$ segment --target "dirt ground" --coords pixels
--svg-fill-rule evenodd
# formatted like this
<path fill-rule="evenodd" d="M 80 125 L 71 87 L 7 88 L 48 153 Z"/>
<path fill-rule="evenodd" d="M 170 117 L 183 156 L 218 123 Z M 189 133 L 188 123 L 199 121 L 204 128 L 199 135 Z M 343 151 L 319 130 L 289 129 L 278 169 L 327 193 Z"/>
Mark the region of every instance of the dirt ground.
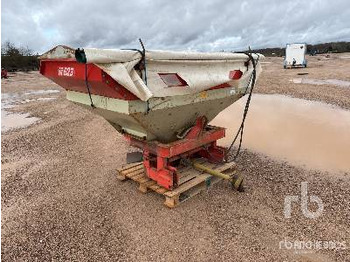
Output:
<path fill-rule="evenodd" d="M 132 181 L 121 182 L 116 179 L 116 169 L 125 162 L 125 153 L 133 151 L 121 136 L 102 118 L 66 100 L 64 90 L 35 72 L 27 73 L 18 73 L 6 80 L 2 80 L 2 93 L 17 94 L 18 99 L 33 98 L 30 102 L 20 104 L 8 110 L 28 113 L 42 120 L 27 128 L 17 129 L 2 133 L 1 156 L 1 197 L 2 211 L 1 252 L 3 261 L 195 261 L 350 261 L 350 175 L 334 176 L 315 170 L 310 170 L 271 159 L 266 156 L 244 150 L 238 160 L 239 171 L 246 179 L 246 191 L 242 193 L 234 192 L 226 181 L 222 181 L 209 190 L 184 203 L 174 210 L 162 206 L 163 197 L 153 193 L 141 194 Z M 324 56 L 309 57 L 309 67 L 305 69 L 282 70 L 282 58 L 265 58 L 263 66 L 263 72 L 258 82 L 256 93 L 283 94 L 295 97 L 327 102 L 350 110 L 350 88 L 330 85 L 294 84 L 290 79 L 304 77 L 297 74 L 305 71 L 311 79 L 334 79 L 350 81 L 350 59 L 342 57 L 350 54 L 331 55 L 329 59 Z M 284 218 L 284 202 L 287 195 L 300 195 L 300 185 L 304 180 L 308 182 L 309 195 L 315 195 L 322 199 L 324 206 L 323 214 L 315 219 L 306 218 L 294 203 L 291 218 Z M 302 251 L 285 245 L 289 241 L 293 244 L 297 241 L 322 242 L 323 246 Z M 62 91 L 58 93 L 38 94 L 25 94 L 30 90 L 49 90 L 53 89 Z M 55 100 L 41 100 L 33 99 L 44 96 Z M 336 248 L 323 245 L 331 242 L 336 244 Z"/>

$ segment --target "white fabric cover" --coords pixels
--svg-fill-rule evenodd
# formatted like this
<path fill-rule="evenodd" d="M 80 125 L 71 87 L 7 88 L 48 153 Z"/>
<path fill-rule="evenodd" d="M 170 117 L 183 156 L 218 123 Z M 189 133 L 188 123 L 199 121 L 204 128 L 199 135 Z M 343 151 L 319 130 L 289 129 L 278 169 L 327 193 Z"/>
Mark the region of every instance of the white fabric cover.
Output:
<path fill-rule="evenodd" d="M 190 94 L 201 92 L 215 86 L 227 83 L 233 87 L 241 88 L 245 88 L 252 72 L 251 64 L 248 69 L 243 63 L 249 59 L 247 55 L 239 53 L 221 52 L 204 53 L 196 52 L 150 51 L 146 51 L 146 66 L 147 86 L 133 67 L 143 58 L 139 51 L 131 50 L 123 50 L 105 49 L 85 48 L 85 52 L 87 63 L 94 63 L 108 74 L 119 83 L 142 100 L 146 101 L 152 97 L 161 97 Z M 187 86 L 180 86 L 168 87 L 159 76 L 159 73 L 175 73 L 187 82 Z M 235 70 L 241 70 L 244 75 L 238 80 L 231 80 L 229 77 L 229 72 Z M 259 75 L 261 70 L 259 62 L 257 67 Z M 257 55 L 253 54 L 253 58 L 258 59 Z"/>
<path fill-rule="evenodd" d="M 146 51 L 146 63 L 147 85 L 144 82 L 133 68 L 143 57 L 138 51 L 122 50 L 84 49 L 88 63 L 94 63 L 107 73 L 118 82 L 142 100 L 145 101 L 152 97 L 161 97 L 190 94 L 200 92 L 221 84 L 227 83 L 234 87 L 241 88 L 245 88 L 252 72 L 252 67 L 247 70 L 243 63 L 248 60 L 247 55 L 238 53 L 217 52 L 213 53 L 185 52 L 161 51 Z M 168 87 L 159 76 L 159 73 L 177 73 L 181 78 L 185 80 L 188 86 Z M 244 74 L 240 80 L 233 80 L 229 79 L 229 72 L 233 70 L 241 70 Z M 261 71 L 260 64 L 258 64 L 258 75 Z M 255 59 L 258 57 L 254 55 Z"/>

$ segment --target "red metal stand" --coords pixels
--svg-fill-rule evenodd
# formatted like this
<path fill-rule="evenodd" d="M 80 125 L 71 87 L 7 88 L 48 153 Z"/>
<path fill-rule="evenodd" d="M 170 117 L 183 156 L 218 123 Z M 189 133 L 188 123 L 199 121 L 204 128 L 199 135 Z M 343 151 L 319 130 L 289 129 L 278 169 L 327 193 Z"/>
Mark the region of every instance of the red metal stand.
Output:
<path fill-rule="evenodd" d="M 198 118 L 195 126 L 193 126 L 184 138 L 171 143 L 165 144 L 155 141 L 151 141 L 149 142 L 137 139 L 129 135 L 124 136 L 129 140 L 130 144 L 143 150 L 143 163 L 148 177 L 156 181 L 161 186 L 167 189 L 172 189 L 177 186 L 179 179 L 177 172 L 177 167 L 181 158 L 188 158 L 198 156 L 206 158 L 211 162 L 222 162 L 224 159 L 225 149 L 219 146 L 217 146 L 216 141 L 225 136 L 225 129 L 220 127 L 210 126 L 205 126 L 206 122 L 204 118 Z"/>

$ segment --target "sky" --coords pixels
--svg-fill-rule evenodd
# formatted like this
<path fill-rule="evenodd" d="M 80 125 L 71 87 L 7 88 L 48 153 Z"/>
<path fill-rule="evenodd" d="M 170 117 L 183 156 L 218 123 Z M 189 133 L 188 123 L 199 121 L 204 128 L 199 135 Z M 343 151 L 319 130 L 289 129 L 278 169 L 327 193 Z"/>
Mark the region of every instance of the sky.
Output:
<path fill-rule="evenodd" d="M 147 49 L 176 50 L 223 51 L 247 50 L 249 45 L 253 49 L 272 47 L 281 47 L 294 42 L 318 43 L 336 41 L 350 41 L 350 0 L 293 0 L 253 0 L 249 1 L 225 0 L 203 0 L 199 1 L 183 0 L 172 1 L 168 0 L 99 0 L 58 0 L 3 0 L 1 12 L 1 42 L 10 41 L 19 46 L 27 47 L 38 53 L 42 53 L 59 44 L 64 44 L 75 48 L 82 47 L 111 48 L 140 48 L 138 38 L 142 39 Z"/>

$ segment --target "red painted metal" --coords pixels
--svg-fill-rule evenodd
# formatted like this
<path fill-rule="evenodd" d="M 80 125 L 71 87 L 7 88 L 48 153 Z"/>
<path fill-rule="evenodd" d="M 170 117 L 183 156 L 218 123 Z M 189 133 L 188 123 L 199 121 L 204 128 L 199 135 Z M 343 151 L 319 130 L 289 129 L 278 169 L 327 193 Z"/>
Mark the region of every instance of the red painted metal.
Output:
<path fill-rule="evenodd" d="M 219 89 L 224 88 L 230 87 L 232 86 L 227 83 L 225 83 L 209 88 L 209 90 Z"/>
<path fill-rule="evenodd" d="M 163 81 L 168 87 L 181 86 L 188 86 L 187 82 L 183 79 L 176 73 L 158 73 L 158 74 Z"/>
<path fill-rule="evenodd" d="M 232 70 L 234 71 L 230 71 L 229 74 L 229 78 L 235 80 L 237 80 L 241 78 L 243 74 L 243 72 L 239 70 Z"/>
<path fill-rule="evenodd" d="M 2 68 L 1 71 L 1 78 L 8 78 L 8 73 L 6 69 Z"/>
<path fill-rule="evenodd" d="M 194 139 L 198 137 L 204 129 L 207 123 L 207 121 L 206 117 L 202 116 L 197 118 L 196 123 L 190 130 L 187 134 L 186 137 L 188 139 Z"/>
<path fill-rule="evenodd" d="M 74 59 L 48 59 L 40 61 L 40 73 L 53 81 L 67 90 L 75 91 L 84 93 L 88 93 L 85 80 L 85 64 L 79 63 Z M 92 94 L 101 96 L 126 100 L 137 100 L 137 97 L 117 82 L 110 76 L 97 66 L 93 64 L 87 64 L 87 71 L 89 87 Z"/>
<path fill-rule="evenodd" d="M 161 186 L 168 189 L 172 189 L 177 186 L 179 179 L 177 172 L 177 166 L 179 166 L 179 159 L 184 158 L 190 158 L 196 156 L 200 156 L 206 158 L 211 162 L 222 162 L 224 159 L 225 149 L 216 145 L 216 141 L 225 136 L 225 129 L 220 127 L 208 126 L 205 127 L 204 118 L 198 118 L 196 124 L 187 135 L 186 137 L 171 143 L 165 144 L 155 141 L 145 141 L 137 139 L 129 135 L 125 134 L 131 145 L 143 149 L 143 162 L 147 175 Z"/>
<path fill-rule="evenodd" d="M 229 72 L 229 78 L 233 80 L 237 80 L 241 78 L 243 74 L 243 72 L 239 70 L 234 70 Z M 228 83 L 225 83 L 209 88 L 209 90 L 219 89 L 231 87 L 232 86 Z"/>

